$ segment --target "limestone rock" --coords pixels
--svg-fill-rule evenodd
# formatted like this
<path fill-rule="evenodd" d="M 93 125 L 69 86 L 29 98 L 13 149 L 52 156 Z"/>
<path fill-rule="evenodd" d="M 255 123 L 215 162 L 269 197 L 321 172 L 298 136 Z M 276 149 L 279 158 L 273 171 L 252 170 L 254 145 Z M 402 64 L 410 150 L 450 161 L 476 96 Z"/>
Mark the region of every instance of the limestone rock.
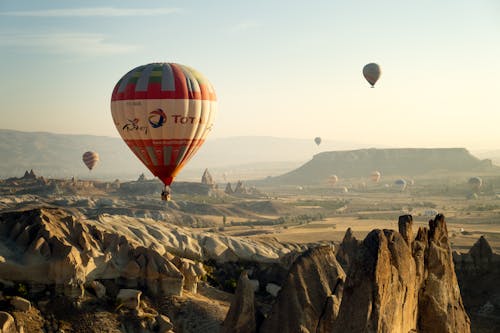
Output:
<path fill-rule="evenodd" d="M 398 222 L 399 232 L 403 237 L 407 243 L 409 246 L 413 240 L 413 233 L 412 229 L 413 225 L 413 219 L 411 215 L 402 215 L 404 216 L 400 216 Z"/>
<path fill-rule="evenodd" d="M 410 248 L 401 234 L 391 230 L 373 230 L 366 237 L 358 249 L 358 254 L 351 267 L 346 280 L 342 300 L 337 319 L 334 323 L 333 332 L 365 332 L 406 333 L 416 328 L 417 307 L 418 295 L 416 288 L 415 265 Z"/>
<path fill-rule="evenodd" d="M 140 290 L 130 289 L 120 289 L 116 298 L 117 302 L 118 303 L 122 305 L 124 307 L 133 310 L 138 310 L 140 305 L 140 298 L 142 293 Z"/>
<path fill-rule="evenodd" d="M 287 333 L 304 332 L 316 332 L 317 327 L 327 327 L 336 316 L 338 301 L 342 296 L 345 274 L 342 268 L 337 262 L 332 246 L 323 246 L 310 249 L 306 251 L 296 259 L 289 271 L 281 290 L 269 316 L 265 319 L 261 327 L 260 332 L 268 333 L 275 332 Z"/>
<path fill-rule="evenodd" d="M 240 276 L 237 286 L 235 294 L 228 313 L 221 329 L 221 333 L 252 333 L 256 332 L 255 308 L 254 301 L 254 294 L 253 287 L 248 278 L 247 272 L 243 271 Z"/>
<path fill-rule="evenodd" d="M 215 182 L 212 176 L 208 170 L 209 169 L 205 169 L 204 173 L 203 174 L 201 179 L 201 183 L 212 186 L 215 185 Z"/>
<path fill-rule="evenodd" d="M 173 329 L 173 325 L 170 320 L 170 318 L 165 315 L 161 314 L 156 317 L 156 321 L 158 324 L 158 332 L 161 333 L 167 333 L 172 331 Z"/>
<path fill-rule="evenodd" d="M 229 195 L 234 193 L 234 192 L 230 183 L 228 182 L 225 188 L 225 191 L 223 191 L 227 194 L 229 194 Z"/>
<path fill-rule="evenodd" d="M 471 248 L 468 253 L 472 259 L 475 267 L 478 271 L 486 271 L 491 265 L 493 256 L 493 252 L 491 247 L 485 237 L 481 236 Z"/>
<path fill-rule="evenodd" d="M 346 272 L 347 272 L 356 254 L 359 244 L 359 242 L 354 236 L 351 228 L 348 228 L 340 245 L 336 254 L 336 258 L 344 270 Z"/>
<path fill-rule="evenodd" d="M 454 268 L 446 223 L 443 215 L 438 214 L 434 220 L 429 221 L 428 240 L 427 247 L 425 253 L 425 274 L 424 279 L 420 288 L 418 310 L 419 315 L 418 322 L 418 327 L 419 331 L 434 333 L 470 332 L 470 320 L 465 310 L 459 288 Z"/>
<path fill-rule="evenodd" d="M 17 310 L 22 311 L 28 311 L 31 309 L 31 305 L 30 301 L 18 296 L 15 296 L 11 298 L 10 302 L 13 307 Z"/>
<path fill-rule="evenodd" d="M 105 297 L 106 293 L 106 289 L 104 285 L 98 281 L 94 280 L 89 283 L 90 288 L 92 288 L 92 289 L 98 298 L 102 298 Z"/>
<path fill-rule="evenodd" d="M 266 286 L 266 291 L 271 295 L 274 297 L 277 297 L 279 292 L 281 289 L 281 287 L 280 286 L 273 283 L 268 283 Z"/>
<path fill-rule="evenodd" d="M 14 319 L 9 313 L 2 311 L 0 311 L 0 332 L 3 333 L 17 333 L 17 329 L 16 328 Z"/>
<path fill-rule="evenodd" d="M 434 220 L 429 221 L 429 228 L 420 228 L 414 241 L 411 241 L 411 216 L 400 217 L 400 229 L 403 234 L 388 230 L 375 230 L 369 233 L 358 249 L 358 253 L 348 274 L 338 316 L 333 326 L 333 332 L 446 332 L 470 332 L 470 322 L 463 305 L 454 269 L 446 224 L 442 215 L 438 214 Z"/>

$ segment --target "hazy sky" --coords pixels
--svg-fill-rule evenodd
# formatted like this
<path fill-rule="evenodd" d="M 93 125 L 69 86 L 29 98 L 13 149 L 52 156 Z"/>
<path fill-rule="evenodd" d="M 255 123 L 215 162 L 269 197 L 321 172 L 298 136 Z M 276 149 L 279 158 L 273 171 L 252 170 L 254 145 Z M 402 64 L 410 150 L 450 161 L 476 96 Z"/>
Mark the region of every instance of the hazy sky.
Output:
<path fill-rule="evenodd" d="M 131 68 L 151 62 L 177 62 L 192 66 L 207 76 L 216 88 L 219 101 L 219 109 L 212 137 L 248 135 L 307 138 L 318 136 L 328 139 L 385 145 L 414 147 L 463 146 L 470 148 L 500 148 L 500 1 L 461 0 L 325 1 L 274 1 L 268 0 L 228 1 L 40 1 L 0 0 L 0 98 L 1 128 L 25 130 L 117 136 L 111 117 L 109 106 L 111 92 L 117 80 Z M 360 72 L 367 62 L 378 62 L 384 71 L 375 89 L 370 89 Z"/>

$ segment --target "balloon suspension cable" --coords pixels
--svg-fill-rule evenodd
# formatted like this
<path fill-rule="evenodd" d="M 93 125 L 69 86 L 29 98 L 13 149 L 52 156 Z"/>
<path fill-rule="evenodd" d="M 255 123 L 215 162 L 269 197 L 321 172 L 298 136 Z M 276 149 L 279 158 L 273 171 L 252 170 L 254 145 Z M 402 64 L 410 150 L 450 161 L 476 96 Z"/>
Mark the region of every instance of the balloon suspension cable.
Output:
<path fill-rule="evenodd" d="M 163 201 L 167 201 L 167 202 L 171 200 L 171 191 L 170 186 L 165 185 L 161 194 L 161 198 Z"/>

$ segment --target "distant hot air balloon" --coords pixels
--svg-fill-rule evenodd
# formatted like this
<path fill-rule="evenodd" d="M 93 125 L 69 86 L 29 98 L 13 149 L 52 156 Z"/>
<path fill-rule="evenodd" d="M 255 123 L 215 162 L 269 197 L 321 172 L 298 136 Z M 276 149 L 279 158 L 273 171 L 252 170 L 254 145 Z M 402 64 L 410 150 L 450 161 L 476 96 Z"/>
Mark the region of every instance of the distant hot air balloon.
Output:
<path fill-rule="evenodd" d="M 322 141 L 321 137 L 315 137 L 314 142 L 317 143 L 315 144 L 319 146 L 320 145 Z"/>
<path fill-rule="evenodd" d="M 207 135 L 211 131 L 217 107 L 215 91 L 209 81 L 200 73 L 192 68 L 174 63 L 152 63 L 134 68 L 120 79 L 114 88 L 111 100 L 111 113 L 118 132 L 129 147 L 148 169 L 166 185 L 161 199 L 169 200 L 169 186 L 180 171 L 203 144 Z"/>
<path fill-rule="evenodd" d="M 373 89 L 375 84 L 377 82 L 380 77 L 381 73 L 381 70 L 379 65 L 375 63 L 369 63 L 363 67 L 363 74 L 365 78 L 370 84 Z"/>
<path fill-rule="evenodd" d="M 407 183 L 404 179 L 397 179 L 395 182 L 395 184 L 399 186 L 401 191 L 404 191 L 406 189 Z"/>
<path fill-rule="evenodd" d="M 477 191 L 481 188 L 482 184 L 483 183 L 481 178 L 479 177 L 472 177 L 468 180 L 468 184 L 471 186 L 472 190 Z"/>
<path fill-rule="evenodd" d="M 338 182 L 338 177 L 335 175 L 331 175 L 328 179 L 328 183 L 333 186 Z"/>
<path fill-rule="evenodd" d="M 372 181 L 373 182 L 378 183 L 381 177 L 381 173 L 378 171 L 373 171 L 370 176 Z"/>
<path fill-rule="evenodd" d="M 99 156 L 98 153 L 90 151 L 86 151 L 82 156 L 82 160 L 89 170 L 92 170 L 99 160 Z"/>

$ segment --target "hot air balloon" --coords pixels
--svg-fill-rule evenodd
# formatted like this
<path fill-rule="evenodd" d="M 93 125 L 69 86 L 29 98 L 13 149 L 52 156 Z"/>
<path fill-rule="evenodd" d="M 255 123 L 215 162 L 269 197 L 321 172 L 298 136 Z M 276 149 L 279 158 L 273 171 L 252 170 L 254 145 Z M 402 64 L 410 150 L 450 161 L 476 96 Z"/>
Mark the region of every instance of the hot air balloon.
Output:
<path fill-rule="evenodd" d="M 404 179 L 397 179 L 394 184 L 395 184 L 399 186 L 401 191 L 404 191 L 406 189 L 407 183 Z"/>
<path fill-rule="evenodd" d="M 381 177 L 381 173 L 378 171 L 373 171 L 370 176 L 372 181 L 373 182 L 378 183 Z"/>
<path fill-rule="evenodd" d="M 363 74 L 366 80 L 370 83 L 372 89 L 376 83 L 380 77 L 381 73 L 381 70 L 379 65 L 375 63 L 369 63 L 363 67 Z"/>
<path fill-rule="evenodd" d="M 477 191 L 481 188 L 482 184 L 482 179 L 479 177 L 472 177 L 468 180 L 468 184 L 471 186 L 472 190 Z"/>
<path fill-rule="evenodd" d="M 333 186 L 338 182 L 338 177 L 335 175 L 331 175 L 328 179 L 328 183 Z"/>
<path fill-rule="evenodd" d="M 320 145 L 322 141 L 321 137 L 316 137 L 315 136 L 314 141 L 316 144 L 317 145 L 319 146 Z"/>
<path fill-rule="evenodd" d="M 114 88 L 111 100 L 111 112 L 116 128 L 127 145 L 149 170 L 164 183 L 165 187 L 161 199 L 170 200 L 170 185 L 176 176 L 201 146 L 212 128 L 217 107 L 215 89 L 204 76 L 194 69 L 184 65 L 173 63 L 152 63 L 134 68 L 122 77 Z"/>
<path fill-rule="evenodd" d="M 92 170 L 99 160 L 99 156 L 98 153 L 90 151 L 86 151 L 82 156 L 82 160 L 89 170 Z"/>

